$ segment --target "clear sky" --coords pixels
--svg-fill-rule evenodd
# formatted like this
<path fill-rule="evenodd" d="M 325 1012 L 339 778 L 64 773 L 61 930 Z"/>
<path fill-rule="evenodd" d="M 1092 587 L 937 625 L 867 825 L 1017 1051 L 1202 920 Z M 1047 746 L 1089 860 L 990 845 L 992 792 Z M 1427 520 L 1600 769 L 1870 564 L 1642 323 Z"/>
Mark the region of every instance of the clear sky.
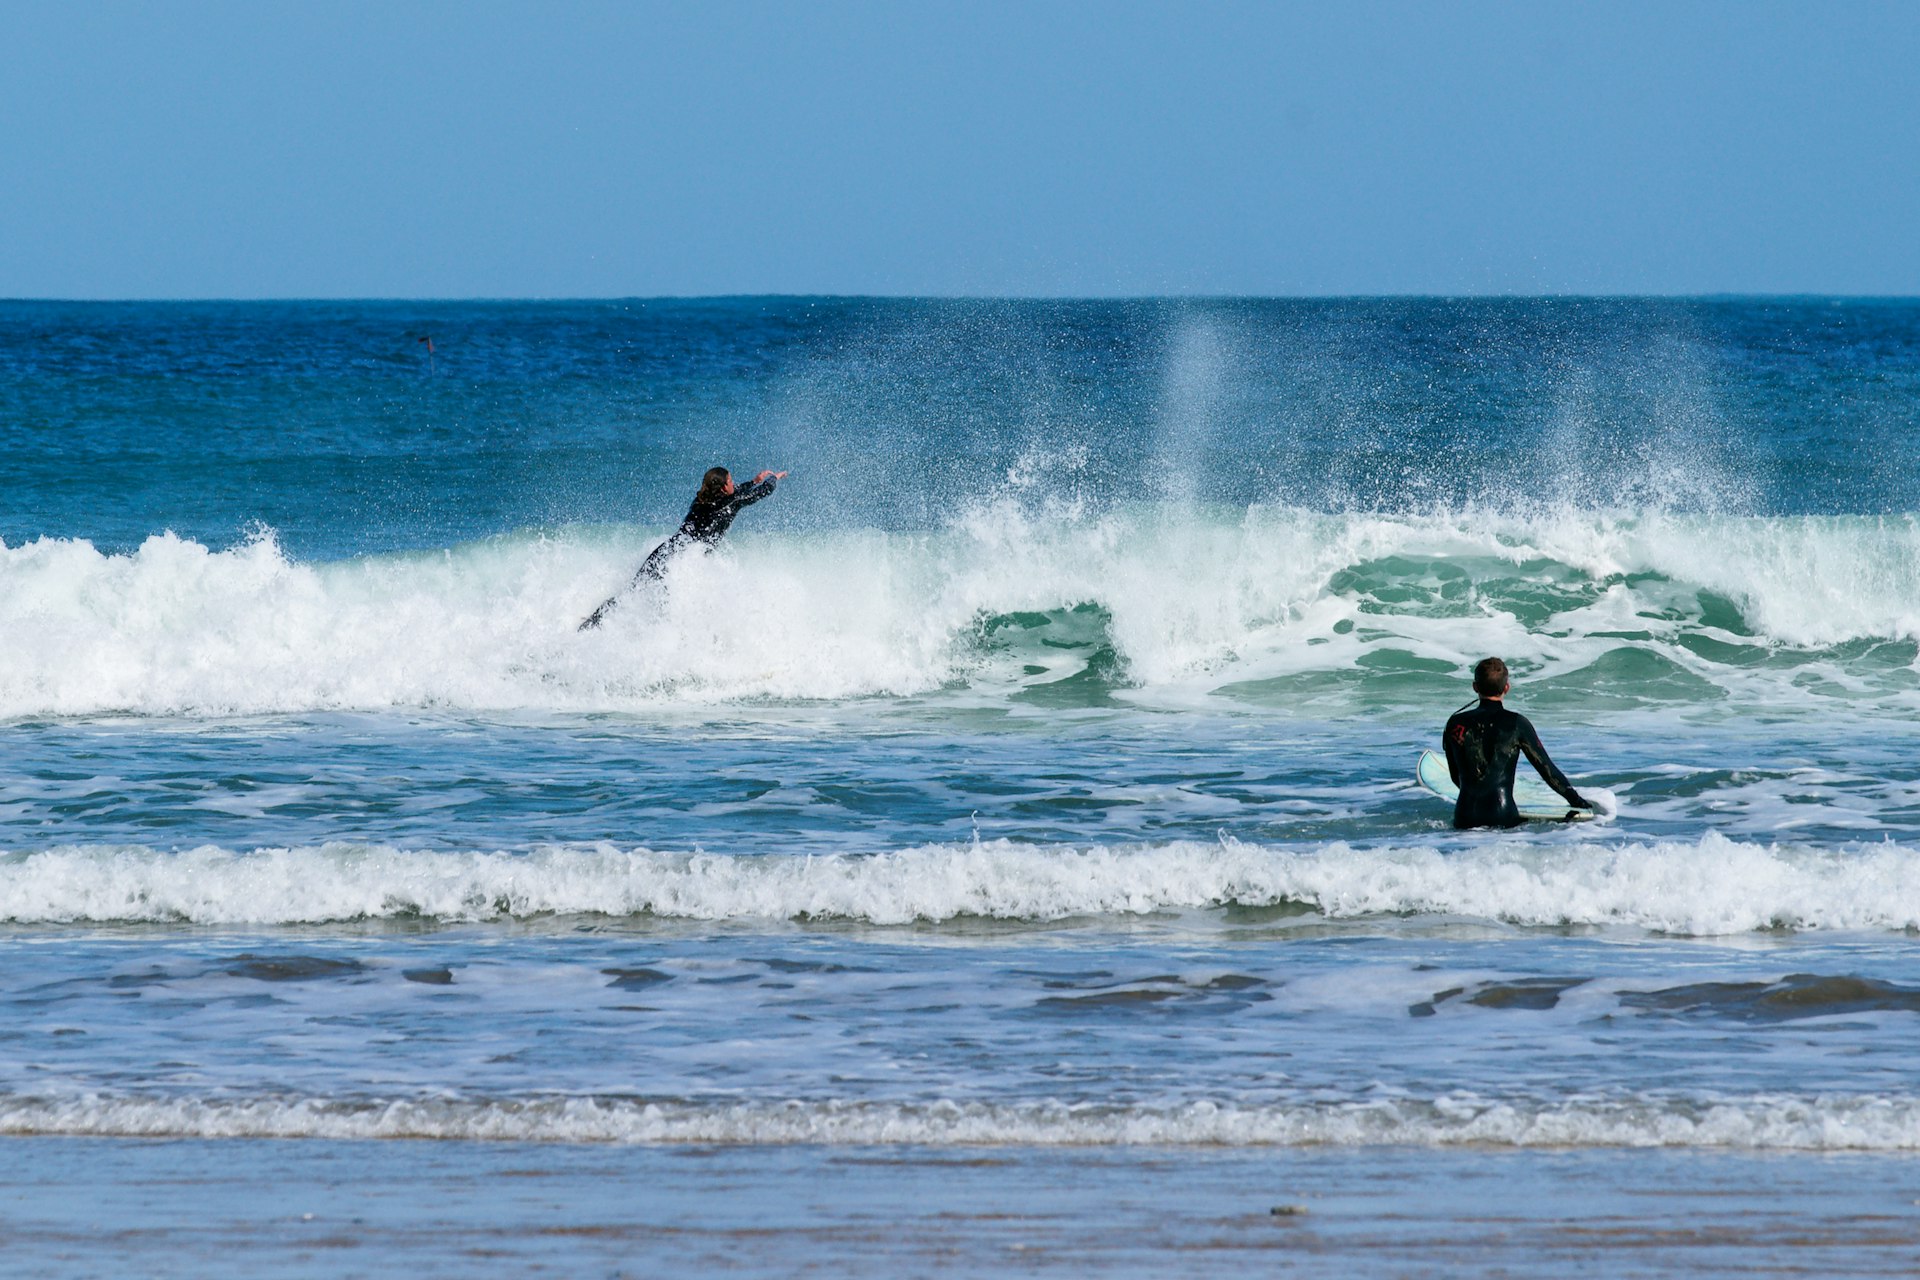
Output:
<path fill-rule="evenodd" d="M 1920 3 L 1040 3 L 442 3 L 437 0 L 109 3 L 0 0 L 0 297 L 530 297 L 748 293 L 1004 294 L 1773 293 L 1920 294 Z"/>

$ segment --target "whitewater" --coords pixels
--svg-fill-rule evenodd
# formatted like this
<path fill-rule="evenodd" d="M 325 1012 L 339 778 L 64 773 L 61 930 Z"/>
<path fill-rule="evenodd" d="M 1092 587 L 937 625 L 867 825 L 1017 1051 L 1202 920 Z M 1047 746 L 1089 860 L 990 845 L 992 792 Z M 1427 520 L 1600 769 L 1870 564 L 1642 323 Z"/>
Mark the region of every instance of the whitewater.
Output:
<path fill-rule="evenodd" d="M 1920 526 L 1915 517 L 1711 517 L 1576 511 L 1376 515 L 1260 505 L 1238 514 L 1173 507 L 1093 514 L 1007 498 L 930 533 L 843 532 L 740 540 L 718 555 L 681 557 L 660 589 L 641 589 L 602 631 L 577 635 L 578 617 L 623 580 L 663 531 L 524 531 L 454 547 L 307 564 L 290 558 L 268 529 L 222 551 L 164 532 L 121 554 L 103 553 L 85 539 L 44 538 L 0 549 L 0 631 L 12 658 L 0 675 L 0 716 L 241 715 L 335 710 L 632 711 L 762 700 L 825 701 L 966 691 L 992 697 L 1078 675 L 1137 697 L 1204 695 L 1243 682 L 1350 672 L 1369 662 L 1411 671 L 1453 672 L 1484 648 L 1524 655 L 1529 679 L 1550 686 L 1625 660 L 1650 668 L 1607 696 L 1804 704 L 1810 673 L 1849 684 L 1866 710 L 1911 715 L 1920 685 Z"/>
<path fill-rule="evenodd" d="M 1163 1109 L 1124 1110 L 1041 1102 L 1008 1107 L 938 1103 L 915 1106 L 872 1104 L 697 1105 L 622 1099 L 546 1098 L 505 1102 L 296 1099 L 244 1102 L 91 1097 L 13 1099 L 0 1108 L 0 1134 L 154 1138 L 215 1138 L 737 1145 L 841 1145 L 887 1147 L 1293 1147 L 1666 1148 L 1743 1151 L 1898 1152 L 1920 1151 L 1920 1111 L 1874 1098 L 1826 1098 L 1810 1103 L 1788 1095 L 1722 1099 L 1695 1106 L 1596 1099 L 1536 1109 L 1457 1096 L 1430 1101 L 1287 1108 L 1247 1108 L 1200 1103 Z"/>
<path fill-rule="evenodd" d="M 1154 1162 L 1154 1203 L 1191 1203 L 1197 1239 L 1258 1188 L 1257 1219 L 1322 1187 L 1425 1179 L 1441 1197 L 1547 1183 L 1746 1187 L 1757 1175 L 1894 1184 L 1920 1144 L 1920 769 L 1911 736 L 1920 695 L 1920 306 L 1843 300 L 981 302 L 743 299 L 600 303 L 0 304 L 0 1147 L 31 1172 L 14 1189 L 141 1186 L 151 1138 L 222 1186 L 315 1160 L 374 1186 L 484 1186 L 473 1220 L 488 1224 L 528 1168 L 573 1199 L 747 1175 L 804 1198 L 844 1184 L 942 1205 L 969 1176 L 1118 1188 Z M 1413 772 L 1487 654 L 1512 665 L 1514 701 L 1602 819 L 1462 834 Z M 704 469 L 791 473 L 708 554 L 686 554 L 591 633 L 576 628 L 677 524 Z"/>
<path fill-rule="evenodd" d="M 1435 915 L 1535 926 L 1615 926 L 1665 935 L 1708 937 L 1780 929 L 1920 930 L 1920 850 L 1890 842 L 1834 848 L 1740 842 L 1711 833 L 1697 842 L 1585 842 L 1557 849 L 1519 840 L 1448 849 L 1407 843 L 1385 848 L 1258 848 L 1235 841 L 1122 848 L 1053 848 L 1001 840 L 960 847 L 927 847 L 886 854 L 788 858 L 595 847 L 452 853 L 350 844 L 235 852 L 214 847 L 161 851 L 145 847 L 56 847 L 0 859 L 0 896 L 13 923 L 157 923 L 263 925 L 418 919 L 457 924 L 564 916 L 654 917 L 711 921 L 843 921 L 895 926 L 980 919 L 1082 923 L 1101 916 L 1173 916 L 1195 930 L 1208 925 L 1186 913 L 1290 906 L 1318 920 Z"/>

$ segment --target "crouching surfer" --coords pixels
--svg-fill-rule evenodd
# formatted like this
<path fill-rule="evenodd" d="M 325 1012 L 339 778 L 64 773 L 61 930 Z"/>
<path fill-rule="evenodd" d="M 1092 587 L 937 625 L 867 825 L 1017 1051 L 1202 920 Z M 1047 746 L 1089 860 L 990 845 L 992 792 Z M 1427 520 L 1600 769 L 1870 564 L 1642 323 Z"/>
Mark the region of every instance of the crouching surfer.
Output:
<path fill-rule="evenodd" d="M 788 472 L 763 470 L 748 484 L 736 487 L 728 469 L 714 466 L 705 473 L 703 482 L 678 530 L 656 547 L 636 572 L 632 585 L 661 578 L 673 557 L 693 543 L 711 547 L 723 537 L 740 510 L 772 494 L 779 482 Z M 616 595 L 608 599 L 580 624 L 579 631 L 598 627 L 609 612 L 617 606 L 620 597 Z"/>
<path fill-rule="evenodd" d="M 1548 756 L 1528 719 L 1502 705 L 1511 684 L 1507 666 L 1500 658 L 1485 658 L 1474 667 L 1473 686 L 1479 701 L 1452 714 L 1445 727 L 1443 742 L 1450 775 L 1459 789 L 1454 818 L 1455 828 L 1514 827 L 1525 821 L 1516 808 L 1513 792 L 1517 759 L 1523 753 L 1544 781 L 1574 809 L 1593 809 L 1593 805 L 1576 790 Z"/>

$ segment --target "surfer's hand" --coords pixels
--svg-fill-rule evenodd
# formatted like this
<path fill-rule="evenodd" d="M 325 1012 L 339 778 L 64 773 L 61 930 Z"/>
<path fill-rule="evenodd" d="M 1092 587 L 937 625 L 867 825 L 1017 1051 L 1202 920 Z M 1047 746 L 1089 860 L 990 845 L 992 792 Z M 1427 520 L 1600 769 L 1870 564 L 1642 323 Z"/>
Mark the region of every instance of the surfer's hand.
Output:
<path fill-rule="evenodd" d="M 1593 802 L 1576 793 L 1567 799 L 1569 803 L 1573 808 L 1592 810 L 1595 806 Z"/>
<path fill-rule="evenodd" d="M 754 483 L 759 483 L 765 480 L 770 476 L 776 479 L 783 478 L 788 474 L 784 471 L 777 472 L 770 470 L 762 470 L 754 479 Z"/>

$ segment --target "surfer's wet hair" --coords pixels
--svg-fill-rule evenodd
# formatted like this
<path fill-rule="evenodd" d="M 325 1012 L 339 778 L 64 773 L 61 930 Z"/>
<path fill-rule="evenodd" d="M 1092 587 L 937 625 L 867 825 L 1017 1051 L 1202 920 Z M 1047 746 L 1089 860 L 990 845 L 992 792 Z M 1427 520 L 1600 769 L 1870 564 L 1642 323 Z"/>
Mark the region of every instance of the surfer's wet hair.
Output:
<path fill-rule="evenodd" d="M 1509 671 L 1503 660 L 1497 657 L 1487 657 L 1475 665 L 1473 677 L 1473 690 L 1482 697 L 1495 697 L 1504 695 L 1510 687 Z"/>
<path fill-rule="evenodd" d="M 725 490 L 730 474 L 727 468 L 715 466 L 706 471 L 696 500 L 704 502 L 716 502 L 725 497 Z"/>

